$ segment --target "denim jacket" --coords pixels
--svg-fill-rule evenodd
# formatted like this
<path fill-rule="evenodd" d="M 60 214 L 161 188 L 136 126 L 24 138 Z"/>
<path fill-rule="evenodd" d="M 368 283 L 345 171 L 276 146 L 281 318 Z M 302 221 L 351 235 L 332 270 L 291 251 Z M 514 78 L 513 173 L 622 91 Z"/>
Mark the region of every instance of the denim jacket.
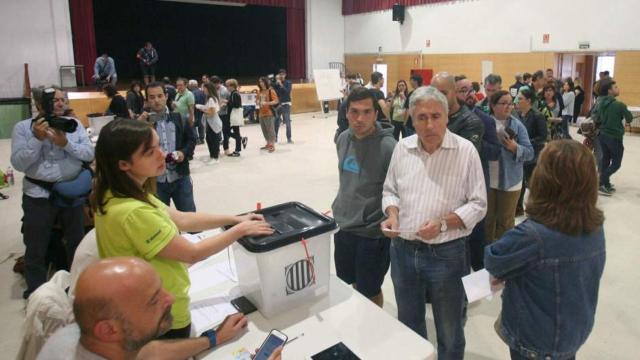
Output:
<path fill-rule="evenodd" d="M 523 180 L 523 164 L 528 161 L 534 159 L 534 150 L 532 146 L 526 129 L 522 122 L 511 115 L 506 125 L 516 133 L 517 150 L 515 155 L 503 146 L 501 152 L 499 159 L 499 175 L 498 186 L 499 190 L 506 191 Z"/>
<path fill-rule="evenodd" d="M 505 234 L 500 240 L 485 248 L 485 267 L 495 278 L 506 280 L 502 298 L 502 318 L 500 334 L 510 348 L 530 359 L 567 359 L 574 355 L 587 338 L 592 330 L 597 303 L 599 286 L 605 263 L 605 238 L 602 226 L 588 235 L 570 236 L 551 229 L 529 218 Z"/>

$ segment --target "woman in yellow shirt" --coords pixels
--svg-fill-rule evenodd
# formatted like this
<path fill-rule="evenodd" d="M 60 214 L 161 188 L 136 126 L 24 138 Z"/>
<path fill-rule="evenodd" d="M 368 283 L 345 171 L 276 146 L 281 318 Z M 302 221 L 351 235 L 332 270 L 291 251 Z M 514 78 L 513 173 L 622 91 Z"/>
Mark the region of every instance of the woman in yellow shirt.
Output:
<path fill-rule="evenodd" d="M 100 257 L 135 256 L 145 259 L 152 265 L 162 278 L 164 288 L 176 298 L 172 308 L 173 322 L 172 330 L 166 334 L 165 338 L 189 338 L 191 325 L 188 292 L 190 285 L 186 264 L 196 263 L 224 249 L 243 236 L 272 234 L 273 230 L 261 215 L 252 214 L 241 216 L 231 216 L 181 212 L 166 206 L 153 195 L 151 179 L 165 172 L 165 154 L 160 147 L 158 134 L 148 123 L 126 119 L 109 122 L 101 131 L 96 148 L 96 167 L 95 190 L 92 196 L 92 204 L 95 214 L 95 226 Z M 192 243 L 180 235 L 180 231 L 200 231 L 235 224 L 227 231 L 205 239 L 198 243 Z"/>

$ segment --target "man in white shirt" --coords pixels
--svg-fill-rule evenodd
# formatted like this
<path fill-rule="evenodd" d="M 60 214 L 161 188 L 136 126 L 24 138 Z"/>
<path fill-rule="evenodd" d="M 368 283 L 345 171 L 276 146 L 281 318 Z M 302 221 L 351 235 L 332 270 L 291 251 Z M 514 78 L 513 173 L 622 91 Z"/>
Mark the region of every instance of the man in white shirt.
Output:
<path fill-rule="evenodd" d="M 469 267 L 466 248 L 466 239 L 474 227 L 485 215 L 487 205 L 485 184 L 479 155 L 471 142 L 456 135 L 447 130 L 448 116 L 448 105 L 446 97 L 433 87 L 422 87 L 415 90 L 410 99 L 409 108 L 417 134 L 406 138 L 395 147 L 383 189 L 382 209 L 388 217 L 381 225 L 384 234 L 392 239 L 391 252 L 391 273 L 398 310 L 398 319 L 420 335 L 427 339 L 425 316 L 425 294 L 430 295 L 434 316 L 438 341 L 438 359 L 463 359 L 465 344 L 463 324 L 465 309 L 465 296 L 461 278 L 469 273 Z"/>

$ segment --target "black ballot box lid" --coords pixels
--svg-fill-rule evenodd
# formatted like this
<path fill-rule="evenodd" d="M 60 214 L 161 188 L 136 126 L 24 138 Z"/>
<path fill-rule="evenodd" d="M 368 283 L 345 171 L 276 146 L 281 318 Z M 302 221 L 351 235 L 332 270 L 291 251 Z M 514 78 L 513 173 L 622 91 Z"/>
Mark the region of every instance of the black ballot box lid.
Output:
<path fill-rule="evenodd" d="M 255 211 L 255 213 L 263 215 L 265 219 L 274 229 L 274 234 L 267 236 L 246 236 L 237 241 L 248 251 L 254 253 L 264 253 L 299 241 L 303 238 L 307 239 L 335 230 L 337 226 L 334 219 L 317 212 L 301 203 L 297 202 L 289 202 Z M 230 228 L 232 226 L 227 226 L 226 229 Z"/>

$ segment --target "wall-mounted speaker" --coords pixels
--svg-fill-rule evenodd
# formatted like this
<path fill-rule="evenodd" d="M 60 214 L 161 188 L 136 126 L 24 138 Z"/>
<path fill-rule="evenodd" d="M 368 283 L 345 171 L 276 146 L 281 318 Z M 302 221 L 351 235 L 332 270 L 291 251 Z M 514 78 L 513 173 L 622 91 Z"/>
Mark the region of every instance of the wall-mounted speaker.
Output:
<path fill-rule="evenodd" d="M 405 17 L 405 6 L 398 3 L 395 3 L 392 7 L 392 20 L 400 22 L 400 24 L 403 24 Z"/>

